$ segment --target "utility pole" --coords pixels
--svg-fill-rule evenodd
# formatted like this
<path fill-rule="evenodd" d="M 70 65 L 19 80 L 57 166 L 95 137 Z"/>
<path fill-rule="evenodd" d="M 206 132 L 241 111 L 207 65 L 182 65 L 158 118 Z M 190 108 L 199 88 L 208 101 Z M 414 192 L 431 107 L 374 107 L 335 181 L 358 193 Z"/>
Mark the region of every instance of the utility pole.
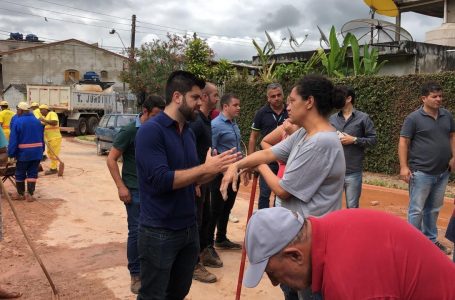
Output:
<path fill-rule="evenodd" d="M 136 22 L 136 15 L 132 15 L 132 20 L 131 37 L 131 45 L 130 54 L 130 58 L 133 62 L 135 55 L 135 40 Z"/>

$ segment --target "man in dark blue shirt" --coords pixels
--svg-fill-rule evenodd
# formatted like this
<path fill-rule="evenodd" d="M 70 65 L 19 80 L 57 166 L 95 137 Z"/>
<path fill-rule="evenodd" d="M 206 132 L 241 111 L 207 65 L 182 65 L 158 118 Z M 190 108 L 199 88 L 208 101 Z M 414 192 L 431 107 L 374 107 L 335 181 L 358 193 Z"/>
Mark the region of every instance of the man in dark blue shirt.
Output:
<path fill-rule="evenodd" d="M 238 158 L 230 151 L 214 156 L 209 155 L 212 149 L 208 149 L 205 164 L 199 165 L 194 135 L 186 122 L 195 119 L 197 110 L 201 104 L 201 89 L 205 87 L 205 82 L 197 78 L 193 74 L 183 71 L 176 71 L 171 74 L 166 84 L 166 107 L 162 112 L 141 126 L 136 137 L 136 163 L 141 204 L 139 237 L 138 243 L 140 262 L 141 287 L 137 299 L 184 299 L 191 286 L 193 272 L 199 252 L 199 240 L 196 222 L 195 183 L 201 184 L 212 180 L 216 174 L 223 171 Z"/>
<path fill-rule="evenodd" d="M 251 129 L 248 148 L 248 154 L 255 152 L 258 139 L 264 137 L 281 125 L 288 116 L 284 100 L 282 86 L 278 83 L 272 83 L 267 86 L 267 99 L 268 103 L 258 110 L 255 116 Z M 271 190 L 260 175 L 259 181 L 260 193 L 258 203 L 258 209 L 268 208 L 271 194 Z M 278 173 L 279 166 L 277 162 L 273 162 L 268 165 L 275 175 Z"/>
<path fill-rule="evenodd" d="M 236 194 L 231 187 L 228 191 L 228 199 L 224 201 L 220 191 L 221 182 L 223 175 L 221 174 L 216 177 L 211 186 L 211 211 L 212 213 L 208 237 L 209 245 L 215 244 L 216 248 L 223 249 L 237 250 L 241 249 L 241 245 L 230 241 L 227 237 L 227 225 L 232 208 L 235 202 Z M 240 101 L 234 94 L 224 94 L 220 102 L 222 110 L 220 114 L 212 121 L 212 145 L 213 149 L 220 153 L 228 150 L 234 148 L 240 153 L 240 142 L 241 138 L 240 131 L 235 119 L 240 114 Z M 214 241 L 215 232 L 215 228 L 217 230 L 216 237 Z"/>

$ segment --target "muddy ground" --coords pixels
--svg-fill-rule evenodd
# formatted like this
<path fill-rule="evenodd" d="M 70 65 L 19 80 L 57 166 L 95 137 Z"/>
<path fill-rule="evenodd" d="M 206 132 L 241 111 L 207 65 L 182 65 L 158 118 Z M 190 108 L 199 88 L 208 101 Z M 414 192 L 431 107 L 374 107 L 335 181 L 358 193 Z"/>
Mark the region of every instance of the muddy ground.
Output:
<path fill-rule="evenodd" d="M 125 208 L 118 199 L 116 189 L 105 164 L 106 157 L 97 157 L 95 145 L 76 143 L 71 137 L 65 137 L 62 146 L 61 156 L 65 163 L 65 173 L 61 179 L 57 175 L 40 176 L 37 186 L 38 201 L 31 203 L 14 201 L 15 207 L 30 237 L 33 241 L 58 290 L 61 299 L 136 299 L 129 291 L 129 275 L 126 266 L 126 240 L 127 232 Z M 39 265 L 34 258 L 4 198 L 2 202 L 4 239 L 0 244 L 0 284 L 8 289 L 24 292 L 22 299 L 52 299 L 52 291 Z M 235 294 L 241 251 L 219 251 L 224 264 L 222 269 L 211 269 L 218 277 L 218 282 L 214 284 L 204 284 L 194 281 L 188 299 L 198 300 L 213 299 L 233 299 Z M 361 200 L 361 206 L 390 212 L 401 217 L 405 218 L 408 199 L 406 191 L 365 185 Z M 248 203 L 251 187 L 242 187 L 232 213 L 240 219 L 240 223 L 229 223 L 228 234 L 231 240 L 239 242 L 243 240 Z M 282 299 L 281 290 L 272 286 L 265 277 L 256 289 L 242 289 L 242 299 Z M 443 237 L 453 206 L 451 199 L 446 199 L 438 224 L 441 240 L 446 246 L 451 246 Z M 13 186 L 7 181 L 6 186 L 9 191 L 14 191 Z M 43 165 L 48 168 L 48 161 Z"/>

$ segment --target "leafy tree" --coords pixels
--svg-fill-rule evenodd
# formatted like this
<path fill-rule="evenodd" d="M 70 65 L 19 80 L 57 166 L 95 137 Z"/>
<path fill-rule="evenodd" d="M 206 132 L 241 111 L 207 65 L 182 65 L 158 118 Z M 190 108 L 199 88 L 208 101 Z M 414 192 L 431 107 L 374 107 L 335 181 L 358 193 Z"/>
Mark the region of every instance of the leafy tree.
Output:
<path fill-rule="evenodd" d="M 211 76 L 211 67 L 210 63 L 214 56 L 214 52 L 205 41 L 199 38 L 195 35 L 193 39 L 189 41 L 186 49 L 185 50 L 185 69 L 188 71 L 205 80 L 209 79 Z"/>
<path fill-rule="evenodd" d="M 231 79 L 235 76 L 236 72 L 234 68 L 227 59 L 220 59 L 216 65 L 211 68 L 210 76 L 209 80 L 210 80 L 219 85 L 220 85 Z"/>
<path fill-rule="evenodd" d="M 131 91 L 136 94 L 149 93 L 164 94 L 164 90 L 165 84 L 170 73 L 176 70 L 182 69 L 184 65 L 185 57 L 184 53 L 188 43 L 187 38 L 175 35 L 167 34 L 168 41 L 156 40 L 142 45 L 135 53 L 137 59 L 129 62 L 128 68 L 120 74 L 121 80 L 128 84 Z"/>
<path fill-rule="evenodd" d="M 337 39 L 336 34 L 335 27 L 332 25 L 329 38 L 330 50 L 328 54 L 322 49 L 317 50 L 321 54 L 322 64 L 325 69 L 325 71 L 329 77 L 343 77 L 347 75 L 348 71 L 346 59 L 346 55 L 347 49 L 350 43 L 352 33 L 348 33 L 344 39 L 341 45 Z"/>
<path fill-rule="evenodd" d="M 260 47 L 254 39 L 252 41 L 254 46 L 256 49 L 258 55 L 261 68 L 259 71 L 259 75 L 260 79 L 264 82 L 270 82 L 274 79 L 273 69 L 276 61 L 273 58 L 271 61 L 271 57 L 274 53 L 274 48 L 267 42 L 262 49 L 261 47 Z"/>
<path fill-rule="evenodd" d="M 319 67 L 321 63 L 322 55 L 320 52 L 315 52 L 308 61 L 304 62 L 299 61 L 295 61 L 290 64 L 281 64 L 276 67 L 274 71 L 274 77 L 279 81 L 290 81 L 296 80 L 308 74 L 317 72 Z"/>

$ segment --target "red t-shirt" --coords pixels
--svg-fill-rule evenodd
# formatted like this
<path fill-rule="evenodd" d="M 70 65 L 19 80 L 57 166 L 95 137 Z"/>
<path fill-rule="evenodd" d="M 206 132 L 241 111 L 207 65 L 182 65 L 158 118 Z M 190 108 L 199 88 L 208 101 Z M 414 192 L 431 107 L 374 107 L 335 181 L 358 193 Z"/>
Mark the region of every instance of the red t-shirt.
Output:
<path fill-rule="evenodd" d="M 399 218 L 387 213 L 363 209 L 353 209 L 333 212 L 321 218 L 310 217 L 312 228 L 312 292 L 321 292 L 324 300 L 339 299 L 411 299 L 415 300 L 426 299 L 451 300 L 455 299 L 455 265 L 450 259 L 419 231 Z"/>

